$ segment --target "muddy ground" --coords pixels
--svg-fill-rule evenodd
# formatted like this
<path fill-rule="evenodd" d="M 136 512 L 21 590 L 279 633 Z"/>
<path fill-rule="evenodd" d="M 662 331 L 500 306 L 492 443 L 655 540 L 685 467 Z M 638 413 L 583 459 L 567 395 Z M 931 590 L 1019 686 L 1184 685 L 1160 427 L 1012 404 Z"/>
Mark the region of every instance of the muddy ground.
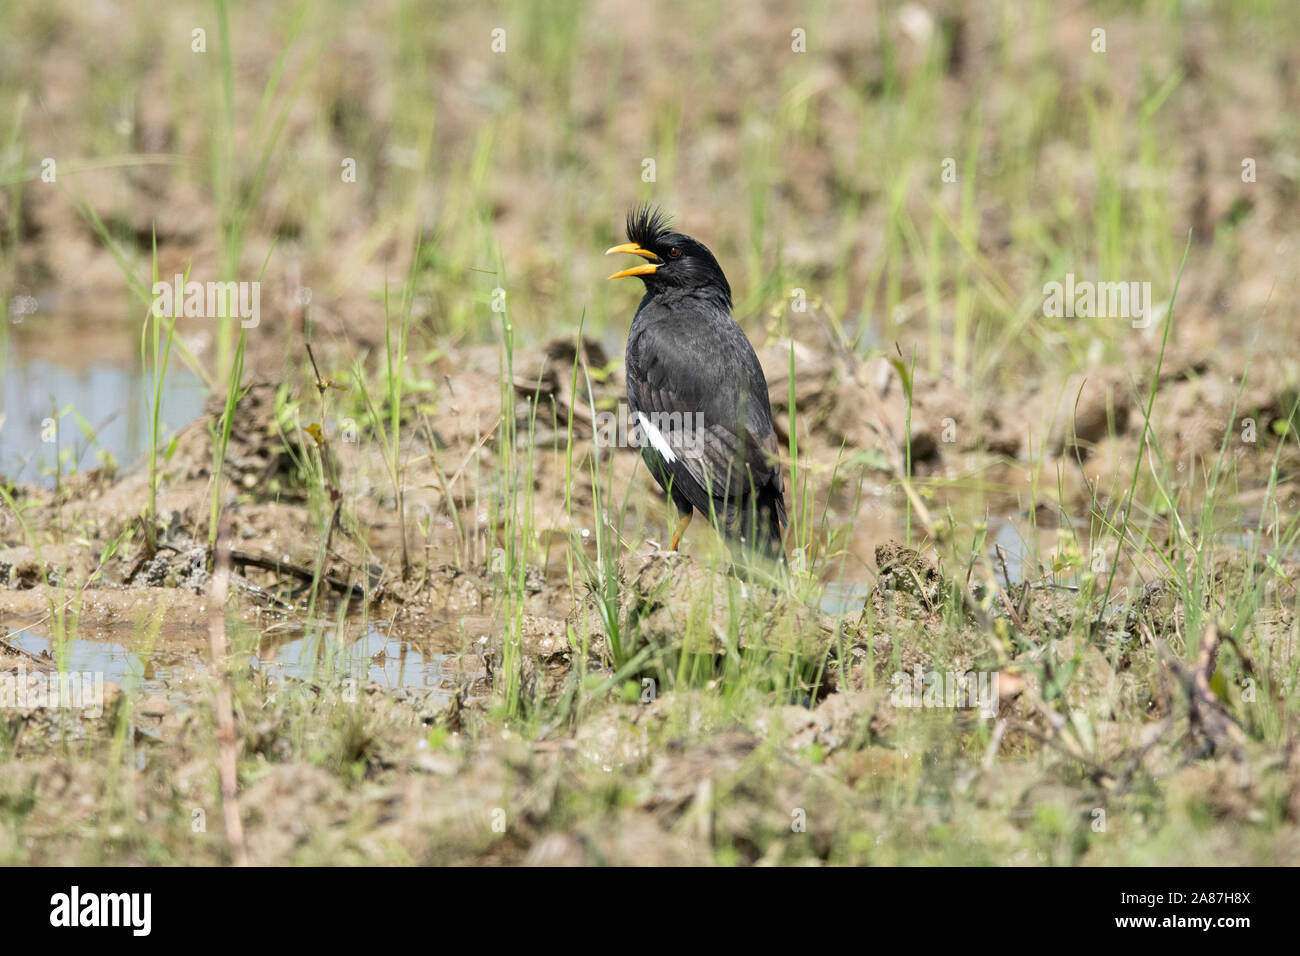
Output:
<path fill-rule="evenodd" d="M 398 7 L 306 22 L 307 42 L 278 46 L 288 27 L 257 4 L 239 14 L 237 150 L 259 155 L 255 105 L 283 48 L 293 86 L 263 184 L 250 162 L 234 178 L 252 201 L 234 263 L 239 276 L 266 274 L 262 324 L 250 332 L 220 476 L 212 471 L 227 395 L 212 321 L 181 320 L 176 340 L 211 389 L 203 414 L 164 437 L 152 513 L 148 462 L 116 459 L 0 482 L 0 678 L 89 670 L 106 678 L 99 712 L 7 703 L 0 710 L 0 861 L 225 864 L 240 857 L 221 821 L 217 685 L 233 692 L 243 841 L 250 863 L 948 863 L 1013 864 L 1284 863 L 1300 855 L 1300 738 L 1296 727 L 1297 425 L 1294 114 L 1296 47 L 1256 52 L 1257 27 L 1221 38 L 1212 17 L 1191 18 L 1174 43 L 1142 16 L 1112 17 L 1109 86 L 1067 53 L 1089 16 L 1071 11 L 1036 36 L 1059 53 L 1059 97 L 1076 108 L 1093 94 L 1131 120 L 1146 100 L 1143 69 L 1176 68 L 1183 80 L 1158 120 L 1178 145 L 1169 169 L 1131 165 L 1106 175 L 1160 178 L 1177 246 L 1194 230 L 1165 343 L 1163 311 L 1149 327 L 990 323 L 967 343 L 977 362 L 935 353 L 927 309 L 951 315 L 956 279 L 932 288 L 917 261 L 888 258 L 889 188 L 933 156 L 867 163 L 845 90 L 875 97 L 888 60 L 906 90 L 938 35 L 950 43 L 929 110 L 952 117 L 969 108 L 971 78 L 986 78 L 989 128 L 1014 125 L 1018 70 L 1041 62 L 1029 38 L 998 42 L 999 18 L 944 5 L 883 7 L 878 20 L 838 15 L 806 73 L 765 78 L 760 52 L 803 14 L 791 4 L 718 21 L 711 96 L 683 97 L 671 74 L 701 56 L 691 32 L 657 32 L 645 12 L 581 5 L 571 48 L 519 41 L 567 83 L 500 100 L 529 73 L 457 52 L 503 17 L 519 37 L 540 29 L 517 8 L 447 11 L 407 49 Z M 26 361 L 134 363 L 142 313 L 118 258 L 125 247 L 138 276 L 195 269 L 215 275 L 229 236 L 218 173 L 205 169 L 211 119 L 184 90 L 188 55 L 161 53 L 106 92 L 95 78 L 149 36 L 188 36 L 198 14 L 184 5 L 125 22 L 97 8 L 19 3 L 5 44 L 35 79 L 3 86 L 10 101 L 27 91 L 20 167 L 49 154 L 182 157 L 68 173 L 59 189 L 0 188 L 8 351 Z M 599 444 L 596 417 L 622 400 L 621 344 L 637 295 L 594 290 L 638 180 L 592 190 L 607 203 L 579 202 L 603 155 L 639 163 L 655 111 L 670 108 L 691 148 L 662 198 L 720 249 L 762 364 L 803 528 L 788 544 L 794 583 L 770 589 L 733 572 L 710 530 L 697 520 L 680 555 L 662 551 L 674 519 L 633 451 Z M 1066 124 L 1033 150 L 1039 174 L 1068 188 L 978 195 L 977 280 L 1035 308 L 1041 283 L 1018 218 L 1027 213 L 1063 233 L 1106 199 L 1092 144 Z M 769 150 L 767 230 L 751 250 L 731 183 L 748 180 L 756 102 L 791 94 L 781 114 L 797 134 Z M 997 675 L 986 709 L 900 705 L 895 677 L 933 671 Z M 381 295 L 414 273 L 395 453 L 382 374 L 391 331 Z M 356 152 L 371 176 L 322 198 L 317 172 Z M 961 202 L 918 186 L 900 200 L 918 218 Z M 804 311 L 765 278 L 785 267 L 814 291 Z M 993 180 L 1009 142 L 990 132 L 977 164 Z M 1276 172 L 1251 185 L 1239 176 L 1243 149 Z M 430 159 L 411 98 L 437 114 Z M 510 290 L 509 331 L 490 303 L 497 282 Z M 213 600 L 213 575 L 230 560 L 227 604 Z M 413 237 L 448 238 L 422 267 Z M 229 658 L 213 661 L 212 622 L 229 636 Z M 609 88 L 645 98 L 635 110 L 607 102 Z M 1144 533 L 1116 537 L 1128 502 Z M 111 250 L 86 208 L 124 245 Z M 620 19 L 614 40 L 590 25 Z"/>

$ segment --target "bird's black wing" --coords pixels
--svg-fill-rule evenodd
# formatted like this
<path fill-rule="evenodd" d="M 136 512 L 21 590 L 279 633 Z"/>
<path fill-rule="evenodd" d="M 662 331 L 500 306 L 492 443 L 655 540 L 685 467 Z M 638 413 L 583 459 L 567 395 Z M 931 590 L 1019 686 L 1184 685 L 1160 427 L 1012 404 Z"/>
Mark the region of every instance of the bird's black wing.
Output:
<path fill-rule="evenodd" d="M 773 501 L 781 526 L 785 519 L 778 441 L 772 423 L 766 381 L 754 350 L 741 329 L 724 312 L 685 308 L 691 303 L 645 303 L 629 340 L 627 360 L 628 397 L 643 433 L 643 444 L 651 447 L 674 491 L 707 516 L 729 519 L 746 500 Z"/>

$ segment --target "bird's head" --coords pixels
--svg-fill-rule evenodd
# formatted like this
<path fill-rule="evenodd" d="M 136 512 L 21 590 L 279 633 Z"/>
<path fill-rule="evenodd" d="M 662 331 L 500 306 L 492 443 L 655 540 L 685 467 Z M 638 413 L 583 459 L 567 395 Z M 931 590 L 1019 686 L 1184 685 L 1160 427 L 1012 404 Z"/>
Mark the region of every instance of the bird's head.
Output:
<path fill-rule="evenodd" d="M 657 209 L 644 205 L 633 209 L 627 217 L 627 243 L 611 247 L 605 254 L 628 253 L 647 259 L 645 263 L 614 273 L 610 279 L 634 276 L 641 278 L 650 294 L 675 289 L 713 294 L 721 298 L 727 307 L 731 307 L 731 289 L 718 263 L 708 248 L 693 238 L 672 230 L 668 217 Z"/>

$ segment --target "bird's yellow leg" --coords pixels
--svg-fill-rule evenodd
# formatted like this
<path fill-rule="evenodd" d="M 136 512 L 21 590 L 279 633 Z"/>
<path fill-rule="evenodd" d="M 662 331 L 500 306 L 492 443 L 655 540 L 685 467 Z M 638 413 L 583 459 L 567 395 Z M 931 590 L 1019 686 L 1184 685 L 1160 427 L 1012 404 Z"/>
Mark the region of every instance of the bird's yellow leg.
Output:
<path fill-rule="evenodd" d="M 679 543 L 684 533 L 691 522 L 693 516 L 693 512 L 688 512 L 679 521 L 670 549 L 672 551 L 677 551 Z"/>

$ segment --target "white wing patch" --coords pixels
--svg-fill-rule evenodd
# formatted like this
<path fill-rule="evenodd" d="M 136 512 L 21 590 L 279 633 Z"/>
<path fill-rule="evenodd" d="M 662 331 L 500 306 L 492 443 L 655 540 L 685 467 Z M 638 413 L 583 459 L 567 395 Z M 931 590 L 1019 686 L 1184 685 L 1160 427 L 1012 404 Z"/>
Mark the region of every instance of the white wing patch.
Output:
<path fill-rule="evenodd" d="M 638 421 L 644 433 L 649 439 L 652 446 L 664 459 L 668 464 L 677 461 L 677 456 L 662 433 L 657 429 L 643 413 L 638 411 L 637 416 Z"/>

